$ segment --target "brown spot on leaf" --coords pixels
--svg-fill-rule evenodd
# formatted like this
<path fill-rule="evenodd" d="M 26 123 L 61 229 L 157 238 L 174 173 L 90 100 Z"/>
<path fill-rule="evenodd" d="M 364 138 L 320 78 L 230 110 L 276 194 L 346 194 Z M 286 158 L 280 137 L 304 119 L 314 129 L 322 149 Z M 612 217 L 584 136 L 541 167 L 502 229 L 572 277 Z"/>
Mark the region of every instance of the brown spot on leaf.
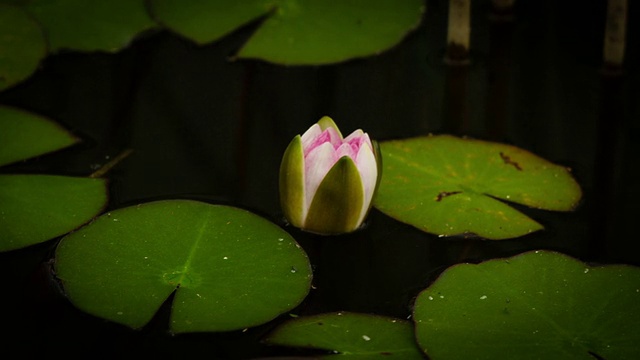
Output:
<path fill-rule="evenodd" d="M 435 200 L 436 202 L 440 202 L 443 198 L 460 193 L 462 192 L 460 191 L 450 191 L 452 192 L 441 191 L 437 196 Z"/>
<path fill-rule="evenodd" d="M 516 162 L 512 160 L 509 156 L 502 152 L 500 152 L 500 156 L 504 162 L 505 164 L 514 166 L 517 170 L 522 171 L 522 169 L 520 165 Z"/>

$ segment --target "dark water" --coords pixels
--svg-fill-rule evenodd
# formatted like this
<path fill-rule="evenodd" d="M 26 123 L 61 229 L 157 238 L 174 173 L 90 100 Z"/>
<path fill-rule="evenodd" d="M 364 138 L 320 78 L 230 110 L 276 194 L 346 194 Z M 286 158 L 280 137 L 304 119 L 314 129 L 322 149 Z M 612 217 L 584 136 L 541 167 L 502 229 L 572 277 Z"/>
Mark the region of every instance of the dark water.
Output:
<path fill-rule="evenodd" d="M 2 172 L 40 172 L 83 176 L 127 148 L 135 152 L 109 173 L 112 209 L 156 199 L 187 198 L 242 206 L 280 224 L 277 184 L 279 160 L 289 140 L 326 114 L 334 118 L 345 134 L 360 127 L 379 140 L 446 132 L 509 143 L 531 151 L 551 161 L 568 166 L 583 187 L 584 198 L 576 212 L 560 213 L 521 209 L 547 227 L 545 231 L 503 242 L 436 238 L 373 211 L 364 231 L 335 238 L 318 238 L 290 229 L 308 253 L 314 266 L 314 290 L 295 312 L 300 315 L 342 310 L 364 312 L 407 318 L 413 298 L 448 266 L 456 263 L 508 256 L 532 249 L 552 249 L 592 262 L 640 264 L 640 246 L 637 231 L 640 173 L 637 166 L 640 95 L 637 46 L 629 45 L 621 77 L 603 76 L 601 56 L 605 2 L 519 1 L 513 25 L 491 23 L 486 5 L 474 5 L 470 66 L 453 69 L 444 65 L 446 18 L 446 2 L 430 0 L 424 24 L 397 47 L 378 56 L 324 67 L 286 67 L 251 61 L 227 61 L 250 34 L 247 28 L 213 44 L 200 47 L 166 31 L 148 35 L 116 55 L 65 52 L 45 59 L 39 72 L 22 84 L 0 94 L 0 102 L 49 116 L 86 140 L 82 145 L 25 163 L 4 168 Z M 0 254 L 0 267 L 5 279 L 2 308 L 5 313 L 3 343 L 25 354 L 45 350 L 49 355 L 76 352 L 108 358 L 130 354 L 187 356 L 196 355 L 225 359 L 241 359 L 293 353 L 260 345 L 258 339 L 278 321 L 240 333 L 168 335 L 168 308 L 142 331 L 135 331 L 92 317 L 74 308 L 60 294 L 50 276 L 48 264 L 58 239 L 26 249 Z M 629 22 L 628 44 L 638 43 L 637 23 Z M 638 9 L 631 7 L 630 19 L 638 18 Z"/>

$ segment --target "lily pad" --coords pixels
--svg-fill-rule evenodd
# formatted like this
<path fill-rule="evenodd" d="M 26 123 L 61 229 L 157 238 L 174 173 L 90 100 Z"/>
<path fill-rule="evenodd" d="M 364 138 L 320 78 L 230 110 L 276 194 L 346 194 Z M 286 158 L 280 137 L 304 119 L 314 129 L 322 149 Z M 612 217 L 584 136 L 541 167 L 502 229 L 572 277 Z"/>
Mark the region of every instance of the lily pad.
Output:
<path fill-rule="evenodd" d="M 201 44 L 211 42 L 253 21 L 261 19 L 259 27 L 236 55 L 241 58 L 254 58 L 280 64 L 297 65 L 334 63 L 354 58 L 377 54 L 392 47 L 420 23 L 425 4 L 423 0 L 351 0 L 332 2 L 321 0 L 258 0 L 237 2 L 232 0 L 204 1 L 199 0 L 150 0 L 151 10 L 157 20 L 165 26 Z"/>
<path fill-rule="evenodd" d="M 140 33 L 156 26 L 149 16 L 143 0 L 121 0 L 99 1 L 75 0 L 32 0 L 26 5 L 26 9 L 34 16 L 43 27 L 49 43 L 49 51 L 55 52 L 61 49 L 67 49 L 85 51 L 97 51 L 116 52 L 125 47 Z"/>
<path fill-rule="evenodd" d="M 517 237 L 543 229 L 542 225 L 510 206 L 509 202 L 520 204 L 539 209 L 559 211 L 570 211 L 576 207 L 582 195 L 581 188 L 572 176 L 568 168 L 552 163 L 528 151 L 510 145 L 445 135 L 439 135 L 382 142 L 383 174 L 374 205 L 380 211 L 398 220 L 412 225 L 424 231 L 442 236 L 473 234 L 484 238 L 497 240 Z"/>
<path fill-rule="evenodd" d="M 0 166 L 23 160 L 47 153 L 55 151 L 72 145 L 78 141 L 76 137 L 67 131 L 58 124 L 46 118 L 21 110 L 4 106 L 0 106 L 0 145 Z"/>
<path fill-rule="evenodd" d="M 408 360 L 424 358 L 420 349 L 415 342 L 413 326 L 409 321 L 394 318 L 365 314 L 345 312 L 337 312 L 297 318 L 286 321 L 271 332 L 264 340 L 265 344 L 294 347 L 302 347 L 327 350 L 335 353 L 324 357 L 329 358 L 346 356 L 351 359 L 399 358 Z"/>
<path fill-rule="evenodd" d="M 210 331 L 225 331 L 250 327 L 267 322 L 298 305 L 309 291 L 312 274 L 307 256 L 290 235 L 277 226 L 262 218 L 242 209 L 187 200 L 168 200 L 147 203 L 117 210 L 104 214 L 88 225 L 62 239 L 56 251 L 56 273 L 72 303 L 85 312 L 134 328 L 141 328 L 151 319 L 165 301 L 175 292 L 170 318 L 170 330 L 175 333 Z"/>
<path fill-rule="evenodd" d="M 0 251 L 14 250 L 42 242 L 67 233 L 89 221 L 100 213 L 107 201 L 106 180 L 100 179 L 45 175 L 0 175 Z"/>
<path fill-rule="evenodd" d="M 514 359 L 640 359 L 640 268 L 622 265 L 591 266 L 565 255 L 549 251 L 534 251 L 508 258 L 491 260 L 478 264 L 461 264 L 449 268 L 428 288 L 419 294 L 415 303 L 414 318 L 418 343 L 430 359 L 467 359 L 472 353 L 474 359 L 501 359 L 506 357 Z"/>
<path fill-rule="evenodd" d="M 6 89 L 22 81 L 35 72 L 40 62 L 46 55 L 46 44 L 42 31 L 36 21 L 31 18 L 24 10 L 18 7 L 0 3 L 0 90 Z"/>

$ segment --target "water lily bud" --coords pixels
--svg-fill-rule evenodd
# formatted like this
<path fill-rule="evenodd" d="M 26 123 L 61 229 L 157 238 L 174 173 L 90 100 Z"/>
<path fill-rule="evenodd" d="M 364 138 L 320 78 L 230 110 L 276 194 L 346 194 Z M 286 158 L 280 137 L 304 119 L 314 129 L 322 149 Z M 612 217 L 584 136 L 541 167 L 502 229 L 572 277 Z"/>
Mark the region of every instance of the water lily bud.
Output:
<path fill-rule="evenodd" d="M 344 138 L 332 119 L 326 116 L 312 126 L 302 135 L 297 135 L 291 142 L 285 152 L 281 163 L 279 184 L 281 205 L 285 216 L 292 225 L 307 231 L 322 234 L 336 234 L 352 232 L 360 227 L 370 210 L 373 197 L 378 185 L 381 171 L 381 160 L 377 143 L 369 138 L 368 134 L 359 129 Z"/>

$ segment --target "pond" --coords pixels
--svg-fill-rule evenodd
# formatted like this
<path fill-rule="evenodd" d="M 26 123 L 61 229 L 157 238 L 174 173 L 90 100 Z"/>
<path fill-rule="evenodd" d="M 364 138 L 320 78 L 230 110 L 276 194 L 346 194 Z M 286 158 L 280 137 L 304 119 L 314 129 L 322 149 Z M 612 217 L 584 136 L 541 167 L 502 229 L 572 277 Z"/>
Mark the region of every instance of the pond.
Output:
<path fill-rule="evenodd" d="M 51 118 L 81 139 L 79 144 L 47 155 L 2 167 L 2 173 L 43 173 L 86 177 L 126 150 L 133 151 L 107 172 L 109 201 L 103 213 L 155 200 L 188 199 L 243 208 L 276 224 L 290 234 L 309 257 L 314 279 L 309 293 L 299 305 L 265 324 L 234 331 L 171 334 L 168 328 L 172 296 L 146 326 L 138 330 L 88 314 L 69 303 L 52 271 L 56 247 L 62 237 L 21 249 L 0 253 L 0 267 L 6 279 L 1 304 L 4 311 L 5 347 L 16 347 L 21 354 L 43 351 L 48 355 L 79 353 L 112 358 L 130 354 L 189 357 L 195 355 L 218 359 L 249 359 L 272 356 L 306 356 L 325 352 L 264 345 L 260 340 L 277 325 L 291 318 L 330 312 L 358 312 L 411 320 L 415 298 L 451 265 L 513 256 L 532 250 L 553 250 L 593 264 L 640 264 L 640 249 L 634 226 L 639 198 L 637 161 L 639 125 L 638 48 L 628 45 L 622 74 L 603 71 L 602 50 L 605 3 L 519 1 L 512 22 L 499 22 L 489 16 L 489 2 L 473 6 L 469 64 L 463 65 L 446 64 L 447 1 L 429 1 L 422 22 L 396 46 L 379 54 L 327 65 L 285 66 L 257 60 L 232 58 L 248 39 L 256 24 L 246 26 L 214 42 L 201 45 L 165 29 L 139 35 L 129 46 L 115 53 L 63 51 L 46 57 L 32 77 L 0 93 L 0 104 L 22 109 Z M 361 230 L 348 234 L 328 236 L 307 233 L 288 225 L 281 210 L 278 188 L 280 162 L 289 142 L 324 116 L 331 116 L 345 135 L 361 128 L 379 142 L 433 134 L 449 134 L 510 144 L 569 169 L 582 188 L 582 199 L 574 211 L 557 212 L 512 205 L 545 227 L 541 230 L 516 238 L 496 241 L 461 235 L 441 238 L 395 219 L 373 207 Z M 639 32 L 629 22 L 628 44 L 633 44 Z M 572 12 L 580 6 L 580 17 Z"/>

